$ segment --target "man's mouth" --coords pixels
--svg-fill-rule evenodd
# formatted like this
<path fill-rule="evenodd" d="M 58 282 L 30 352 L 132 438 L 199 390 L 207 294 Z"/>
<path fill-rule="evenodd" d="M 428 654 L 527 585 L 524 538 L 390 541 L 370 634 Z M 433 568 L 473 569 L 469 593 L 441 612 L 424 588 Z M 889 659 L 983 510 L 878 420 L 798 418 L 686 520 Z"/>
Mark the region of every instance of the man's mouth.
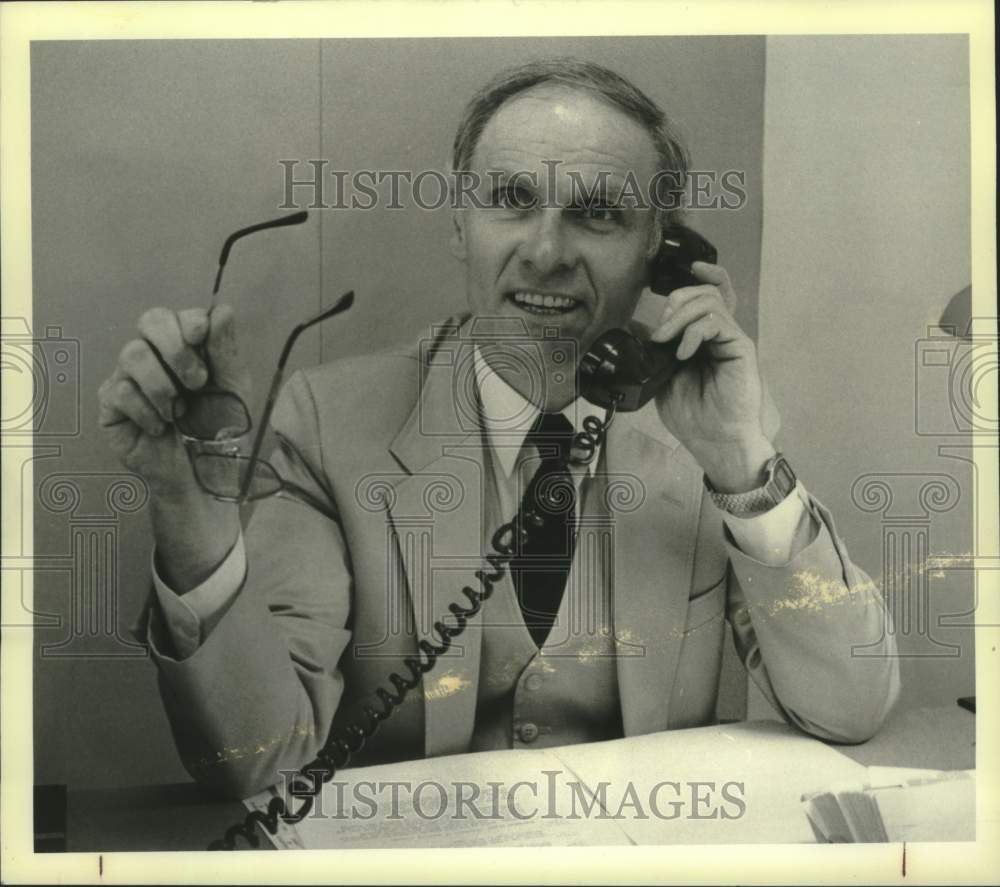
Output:
<path fill-rule="evenodd" d="M 572 297 L 560 294 L 548 294 L 525 290 L 512 293 L 507 297 L 521 309 L 529 313 L 541 315 L 562 315 L 570 313 L 580 305 L 580 300 Z"/>

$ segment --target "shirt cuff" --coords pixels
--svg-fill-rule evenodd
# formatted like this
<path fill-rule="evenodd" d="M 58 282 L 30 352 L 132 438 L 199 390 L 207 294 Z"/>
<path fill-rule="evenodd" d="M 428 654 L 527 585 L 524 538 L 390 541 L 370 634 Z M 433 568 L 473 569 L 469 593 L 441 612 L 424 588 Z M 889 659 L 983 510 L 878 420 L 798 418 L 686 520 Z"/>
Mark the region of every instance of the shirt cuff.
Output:
<path fill-rule="evenodd" d="M 765 512 L 744 517 L 736 516 L 723 511 L 724 522 L 738 548 L 746 555 L 768 566 L 779 566 L 787 563 L 811 542 L 818 529 L 805 506 L 807 493 L 799 481 L 795 488 L 782 502 Z"/>
<path fill-rule="evenodd" d="M 177 652 L 180 658 L 186 658 L 193 654 L 204 640 L 208 630 L 215 624 L 232 602 L 245 580 L 247 563 L 242 532 L 240 532 L 234 545 L 216 570 L 204 582 L 183 594 L 177 594 L 162 579 L 156 570 L 155 549 L 152 555 L 152 576 L 157 598 Z"/>

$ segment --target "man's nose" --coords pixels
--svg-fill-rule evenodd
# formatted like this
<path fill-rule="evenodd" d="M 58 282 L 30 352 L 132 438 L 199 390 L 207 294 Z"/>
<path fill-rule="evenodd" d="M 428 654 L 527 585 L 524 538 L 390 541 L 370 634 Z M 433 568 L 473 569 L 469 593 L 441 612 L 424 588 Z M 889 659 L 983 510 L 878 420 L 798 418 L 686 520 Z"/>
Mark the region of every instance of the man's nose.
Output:
<path fill-rule="evenodd" d="M 559 206 L 536 210 L 534 223 L 526 228 L 524 239 L 519 250 L 522 260 L 529 264 L 538 275 L 545 276 L 569 269 L 575 261 L 575 250 L 572 232 L 568 230 L 564 215 Z"/>

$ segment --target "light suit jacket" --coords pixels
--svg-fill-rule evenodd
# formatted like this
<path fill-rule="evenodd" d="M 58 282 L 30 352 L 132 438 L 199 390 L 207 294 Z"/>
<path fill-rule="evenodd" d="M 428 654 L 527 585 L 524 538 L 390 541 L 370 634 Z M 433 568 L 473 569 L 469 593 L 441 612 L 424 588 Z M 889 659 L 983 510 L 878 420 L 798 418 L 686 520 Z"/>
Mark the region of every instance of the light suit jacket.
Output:
<path fill-rule="evenodd" d="M 481 434 L 467 397 L 472 351 L 458 320 L 412 351 L 349 358 L 294 375 L 285 386 L 272 419 L 281 444 L 271 460 L 280 473 L 331 504 L 340 519 L 333 521 L 295 499 L 279 497 L 259 502 L 247 530 L 248 574 L 239 594 L 193 655 L 178 661 L 152 594 L 138 624 L 158 668 L 160 689 L 182 759 L 193 777 L 229 795 L 248 796 L 310 761 L 331 727 L 355 719 L 388 679 L 423 638 L 437 643 L 432 623 L 447 615 L 450 603 L 469 605 L 462 589 L 483 564 L 483 539 L 501 522 L 487 479 Z M 622 720 L 626 736 L 713 722 L 726 620 L 751 678 L 786 719 L 820 739 L 862 742 L 875 732 L 898 695 L 898 667 L 881 595 L 864 573 L 851 563 L 828 512 L 811 496 L 805 502 L 817 528 L 814 540 L 785 566 L 765 566 L 742 553 L 727 538 L 720 514 L 705 494 L 701 469 L 663 425 L 652 406 L 616 418 L 605 443 L 604 466 L 608 476 L 636 481 L 610 500 L 615 527 L 613 614 Z M 482 636 L 474 619 L 452 651 L 392 715 L 355 764 L 467 751 L 474 725 Z"/>

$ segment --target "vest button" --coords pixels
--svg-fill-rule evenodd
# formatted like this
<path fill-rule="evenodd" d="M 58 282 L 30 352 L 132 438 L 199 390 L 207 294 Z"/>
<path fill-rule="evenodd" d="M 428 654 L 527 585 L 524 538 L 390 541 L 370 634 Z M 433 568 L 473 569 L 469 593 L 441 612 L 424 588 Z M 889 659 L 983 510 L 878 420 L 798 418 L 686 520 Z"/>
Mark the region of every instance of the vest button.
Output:
<path fill-rule="evenodd" d="M 534 741 L 539 736 L 539 728 L 533 723 L 525 723 L 519 728 L 520 739 L 524 742 L 529 743 Z"/>
<path fill-rule="evenodd" d="M 525 685 L 528 690 L 537 690 L 542 686 L 543 680 L 541 676 L 537 674 L 532 674 L 525 680 Z"/>

